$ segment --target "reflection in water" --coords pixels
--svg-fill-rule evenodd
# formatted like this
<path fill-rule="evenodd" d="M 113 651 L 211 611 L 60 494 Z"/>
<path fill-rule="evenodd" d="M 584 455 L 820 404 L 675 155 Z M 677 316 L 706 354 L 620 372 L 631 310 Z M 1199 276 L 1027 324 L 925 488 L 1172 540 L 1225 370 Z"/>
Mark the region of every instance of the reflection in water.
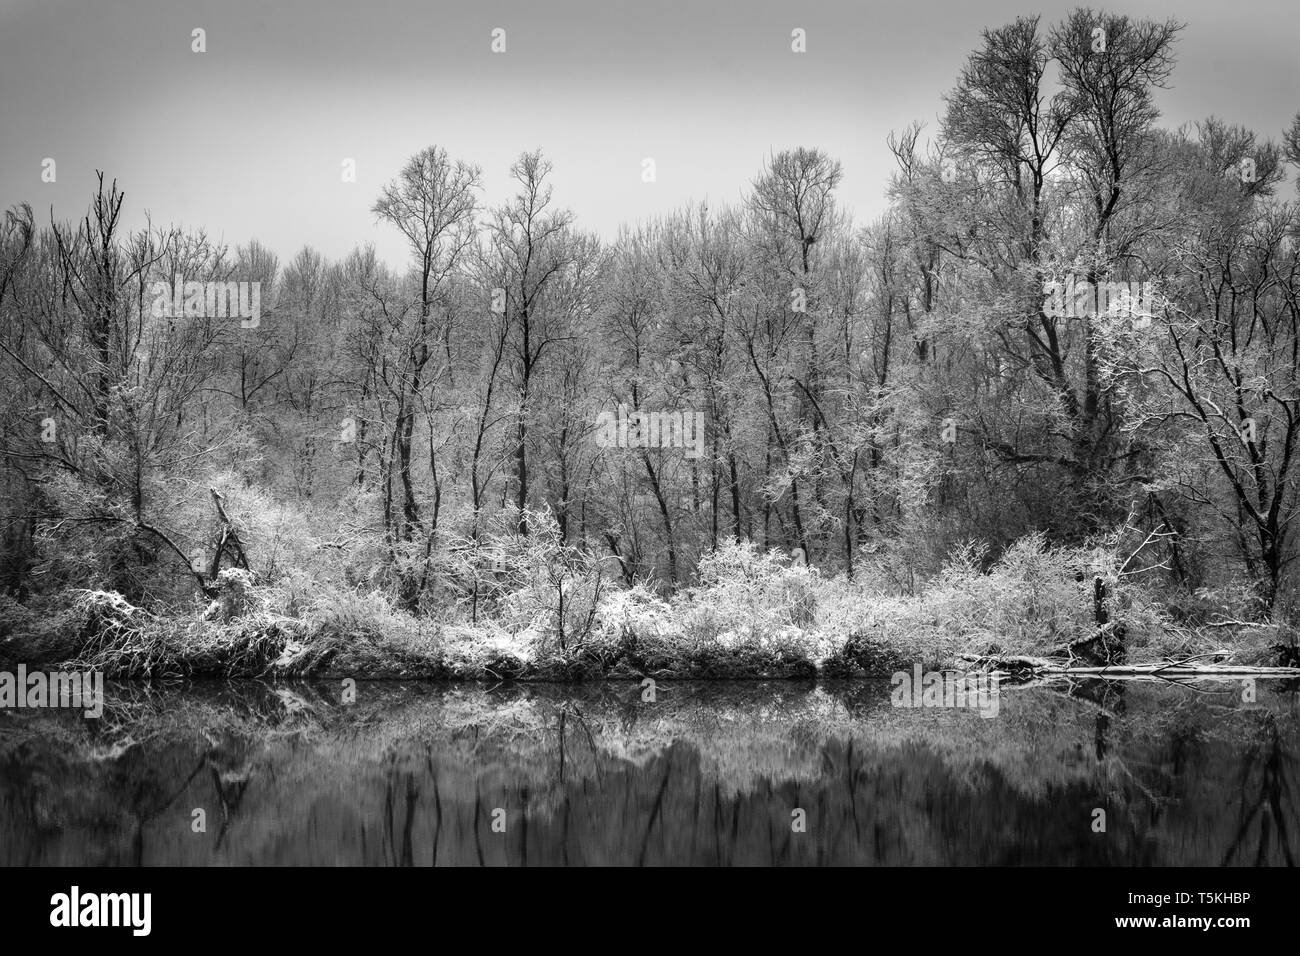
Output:
<path fill-rule="evenodd" d="M 918 865 L 1293 865 L 1300 845 L 1297 778 L 1300 713 L 1295 687 L 1259 682 L 1258 701 L 1244 704 L 1239 683 L 1199 683 L 1193 687 L 1127 682 L 1002 689 L 999 713 L 991 720 L 972 710 L 892 708 L 888 681 L 836 684 L 661 684 L 652 704 L 635 684 L 482 688 L 420 684 L 361 683 L 355 704 L 343 705 L 338 684 L 221 684 L 162 690 L 141 685 L 110 688 L 103 721 L 57 711 L 0 711 L 0 863 L 7 865 L 592 865 Z M 1093 832 L 1094 810 L 1105 810 L 1106 832 Z M 207 830 L 195 832 L 195 810 L 204 811 Z"/>

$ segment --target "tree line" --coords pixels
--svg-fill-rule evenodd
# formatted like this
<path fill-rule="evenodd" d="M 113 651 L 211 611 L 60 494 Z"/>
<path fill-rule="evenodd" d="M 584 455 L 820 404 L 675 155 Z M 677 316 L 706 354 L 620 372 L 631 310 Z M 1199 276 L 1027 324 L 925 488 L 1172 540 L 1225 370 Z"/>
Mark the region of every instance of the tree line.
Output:
<path fill-rule="evenodd" d="M 1215 117 L 1182 129 L 1161 128 L 1155 98 L 1172 76 L 1180 24 L 1079 10 L 1052 26 L 1031 15 L 985 32 L 959 73 L 936 131 L 913 125 L 888 140 L 896 164 L 886 213 L 861 225 L 836 200 L 842 165 L 815 147 L 774 151 L 736 205 L 693 204 L 600 240 L 554 197 L 543 152 L 524 152 L 510 169 L 514 195 L 494 206 L 484 198 L 479 167 L 434 145 L 417 153 L 375 197 L 376 219 L 405 237 L 411 260 L 394 269 L 366 245 L 333 262 L 308 246 L 286 263 L 257 241 L 229 248 L 199 231 L 121 225 L 125 193 L 102 173 L 84 218 L 39 227 L 29 205 L 11 208 L 0 231 L 0 475 L 4 499 L 0 582 L 18 601 L 76 586 L 112 589 L 137 602 L 180 600 L 197 589 L 212 593 L 222 565 L 247 566 L 261 576 L 315 575 L 385 592 L 416 613 L 456 602 L 475 614 L 496 553 L 541 534 L 606 565 L 627 584 L 646 579 L 667 590 L 690 582 L 698 558 L 734 539 L 785 550 L 828 574 L 888 570 L 908 589 L 967 541 L 990 556 L 1029 531 L 1076 543 L 1121 530 L 1152 585 L 1181 595 L 1214 594 L 1248 614 L 1295 613 L 1296 457 L 1300 431 L 1300 205 L 1284 196 L 1287 167 L 1300 166 L 1300 114 L 1277 142 Z M 259 321 L 211 313 L 202 294 L 180 309 L 157 309 L 153 291 L 175 281 L 258 285 Z M 1123 283 L 1149 294 L 1062 311 L 1046 290 Z M 704 423 L 698 449 L 641 435 L 651 414 Z"/>

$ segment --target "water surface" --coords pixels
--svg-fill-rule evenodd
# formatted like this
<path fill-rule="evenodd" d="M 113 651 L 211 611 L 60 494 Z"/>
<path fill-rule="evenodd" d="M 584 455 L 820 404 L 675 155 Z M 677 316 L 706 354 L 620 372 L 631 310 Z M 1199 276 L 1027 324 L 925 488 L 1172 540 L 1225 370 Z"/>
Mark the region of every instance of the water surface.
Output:
<path fill-rule="evenodd" d="M 1299 851 L 1300 696 L 1293 685 L 1260 681 L 1255 701 L 1244 701 L 1240 683 L 1169 684 L 1105 682 L 1001 690 L 996 717 L 972 709 L 892 707 L 888 681 L 859 682 L 660 684 L 652 703 L 635 684 L 481 687 L 361 682 L 355 703 L 344 704 L 340 684 L 204 684 L 168 689 L 140 685 L 112 686 L 102 721 L 65 711 L 0 711 L 0 864 L 9 865 L 919 865 L 1293 865 Z"/>

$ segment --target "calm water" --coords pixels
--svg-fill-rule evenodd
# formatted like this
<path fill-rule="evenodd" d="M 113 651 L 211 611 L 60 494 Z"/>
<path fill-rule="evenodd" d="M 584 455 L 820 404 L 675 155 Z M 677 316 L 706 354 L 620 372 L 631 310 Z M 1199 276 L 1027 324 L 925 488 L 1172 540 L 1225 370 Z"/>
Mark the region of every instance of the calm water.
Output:
<path fill-rule="evenodd" d="M 68 712 L 0 710 L 0 863 L 7 865 L 288 865 L 805 864 L 1290 865 L 1300 856 L 1300 696 L 1293 685 L 1259 682 L 1257 700 L 1245 703 L 1239 683 L 1200 683 L 1192 687 L 1123 682 L 1001 690 L 996 717 L 971 710 L 891 707 L 889 682 L 829 684 L 660 684 L 654 703 L 635 684 L 485 688 L 361 683 L 355 704 L 342 704 L 340 684 L 219 684 L 165 690 L 143 686 L 110 687 L 104 719 L 90 722 Z M 1105 810 L 1105 833 L 1093 832 L 1096 809 Z M 194 832 L 199 809 L 206 817 L 206 832 Z"/>

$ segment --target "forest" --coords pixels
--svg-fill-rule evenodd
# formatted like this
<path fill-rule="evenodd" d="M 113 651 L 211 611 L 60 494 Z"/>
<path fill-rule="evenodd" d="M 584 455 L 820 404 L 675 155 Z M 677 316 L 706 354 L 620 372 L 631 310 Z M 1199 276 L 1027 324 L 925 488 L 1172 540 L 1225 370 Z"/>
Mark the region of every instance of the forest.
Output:
<path fill-rule="evenodd" d="M 1032 15 L 984 32 L 946 94 L 939 123 L 905 127 L 880 146 L 896 160 L 885 214 L 862 223 L 837 201 L 841 162 L 811 145 L 772 149 L 734 204 L 699 203 L 626 226 L 610 241 L 584 230 L 555 190 L 546 153 L 522 143 L 508 197 L 486 197 L 479 165 L 436 144 L 417 151 L 373 197 L 375 220 L 405 237 L 411 258 L 395 269 L 364 244 L 336 262 L 307 246 L 286 262 L 256 240 L 226 246 L 191 228 L 122 226 L 131 186 L 101 172 L 80 219 L 39 221 L 30 204 L 14 205 L 0 231 L 0 659 L 82 662 L 121 676 L 331 673 L 475 678 L 813 676 L 950 665 L 964 654 L 1039 653 L 1118 622 L 1127 659 L 1295 660 L 1300 402 L 1300 112 L 1286 129 L 1253 131 L 1216 116 L 1178 129 L 1162 124 L 1157 101 L 1175 73 L 1179 24 L 1080 10 L 1051 25 Z"/>

